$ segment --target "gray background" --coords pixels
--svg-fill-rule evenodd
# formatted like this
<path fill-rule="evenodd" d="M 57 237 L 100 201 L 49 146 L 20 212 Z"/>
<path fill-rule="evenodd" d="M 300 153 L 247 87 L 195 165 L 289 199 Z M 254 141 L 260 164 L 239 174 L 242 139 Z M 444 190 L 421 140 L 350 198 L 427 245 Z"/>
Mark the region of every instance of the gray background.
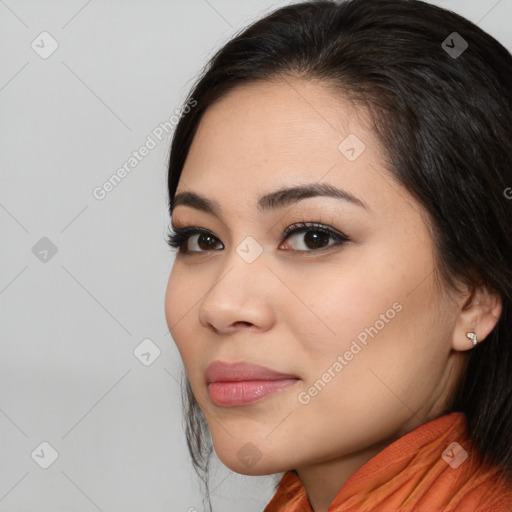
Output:
<path fill-rule="evenodd" d="M 173 258 L 163 239 L 167 227 L 166 164 L 172 130 L 159 140 L 153 134 L 178 109 L 194 79 L 213 52 L 235 32 L 270 9 L 290 2 L 282 1 L 192 0 L 188 1 L 0 0 L 0 233 L 0 512 L 88 512 L 183 511 L 202 510 L 200 488 L 188 458 L 182 426 L 180 393 L 181 362 L 166 325 L 163 305 L 165 289 Z M 213 505 L 217 511 L 261 511 L 272 496 L 273 477 L 247 477 L 230 472 L 217 461 L 212 470 Z M 466 16 L 512 49 L 512 0 L 454 0 L 433 2 Z M 150 136 L 157 144 L 117 186 L 100 200 L 92 192 L 111 177 Z M 58 452 L 58 458 L 46 469 L 41 468 L 53 459 L 45 440 Z M 47 31 L 59 47 L 48 57 L 52 41 L 40 33 Z M 133 352 L 147 338 L 138 353 L 145 354 L 138 359 Z"/>

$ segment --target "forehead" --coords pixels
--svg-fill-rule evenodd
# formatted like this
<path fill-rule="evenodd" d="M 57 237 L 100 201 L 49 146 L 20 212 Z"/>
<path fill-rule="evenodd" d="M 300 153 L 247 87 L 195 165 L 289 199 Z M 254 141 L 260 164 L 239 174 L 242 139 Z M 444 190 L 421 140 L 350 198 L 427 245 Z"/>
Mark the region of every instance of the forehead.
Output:
<path fill-rule="evenodd" d="M 241 203 L 254 202 L 263 194 L 281 187 L 314 182 L 327 182 L 350 191 L 368 204 L 375 202 L 386 203 L 386 195 L 397 195 L 384 181 L 392 178 L 383 166 L 384 155 L 373 129 L 368 111 L 339 95 L 318 82 L 290 78 L 268 82 L 261 82 L 237 87 L 205 111 L 189 151 L 177 191 L 192 190 L 214 198 L 219 202 Z M 347 153 L 347 144 L 354 146 L 357 155 Z M 235 195 L 226 193 L 237 190 Z"/>
<path fill-rule="evenodd" d="M 278 160 L 299 161 L 308 154 L 316 158 L 337 159 L 340 155 L 337 145 L 353 130 L 371 146 L 375 144 L 365 111 L 336 96 L 320 83 L 295 79 L 284 79 L 277 81 L 255 83 L 238 87 L 207 109 L 201 121 L 189 155 L 191 159 L 213 156 L 234 164 L 241 158 L 245 161 L 258 162 L 268 161 L 271 157 Z M 201 155 L 195 154 L 198 148 Z"/>

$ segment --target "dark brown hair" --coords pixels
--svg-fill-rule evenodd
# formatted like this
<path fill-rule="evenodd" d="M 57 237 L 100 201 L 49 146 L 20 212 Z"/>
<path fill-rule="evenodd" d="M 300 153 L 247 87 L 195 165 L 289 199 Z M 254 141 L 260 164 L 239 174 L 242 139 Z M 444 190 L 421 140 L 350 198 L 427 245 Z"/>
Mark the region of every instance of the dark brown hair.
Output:
<path fill-rule="evenodd" d="M 424 207 L 430 219 L 440 274 L 449 286 L 460 280 L 471 285 L 483 283 L 499 293 L 503 301 L 502 315 L 487 339 L 472 350 L 465 373 L 449 411 L 464 411 L 470 432 L 483 455 L 512 476 L 512 200 L 505 197 L 512 186 L 512 56 L 503 46 L 473 23 L 452 12 L 418 0 L 350 0 L 345 2 L 309 1 L 281 8 L 246 28 L 216 53 L 191 91 L 187 101 L 195 100 L 198 104 L 179 120 L 172 140 L 168 179 L 170 208 L 195 133 L 205 110 L 236 87 L 252 82 L 294 76 L 321 81 L 344 96 L 369 109 L 393 175 Z M 187 442 L 194 466 L 208 488 L 208 465 L 212 449 L 206 422 L 186 379 L 184 393 Z M 468 46 L 459 56 L 454 50 L 462 50 L 464 40 Z"/>

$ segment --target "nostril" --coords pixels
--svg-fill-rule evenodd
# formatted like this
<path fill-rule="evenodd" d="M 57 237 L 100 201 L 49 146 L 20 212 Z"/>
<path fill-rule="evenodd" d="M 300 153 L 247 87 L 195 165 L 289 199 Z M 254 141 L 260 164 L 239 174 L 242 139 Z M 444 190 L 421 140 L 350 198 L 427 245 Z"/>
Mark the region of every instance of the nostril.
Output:
<path fill-rule="evenodd" d="M 241 326 L 241 325 L 245 326 L 249 326 L 253 325 L 249 322 L 245 321 L 238 321 L 233 323 L 234 326 Z"/>

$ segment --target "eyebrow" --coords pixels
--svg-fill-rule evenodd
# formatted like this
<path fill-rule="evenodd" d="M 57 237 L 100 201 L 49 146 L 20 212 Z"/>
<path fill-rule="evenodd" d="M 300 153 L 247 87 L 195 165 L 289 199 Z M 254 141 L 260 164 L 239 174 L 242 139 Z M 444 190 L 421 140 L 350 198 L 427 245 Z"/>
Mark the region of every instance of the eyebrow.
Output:
<path fill-rule="evenodd" d="M 307 198 L 318 197 L 332 197 L 366 209 L 367 207 L 362 201 L 350 193 L 342 189 L 337 188 L 329 184 L 312 183 L 304 185 L 286 188 L 282 188 L 261 197 L 258 201 L 257 206 L 260 211 L 265 212 L 277 209 L 291 204 Z M 216 216 L 220 216 L 221 210 L 219 203 L 194 192 L 183 192 L 178 194 L 171 200 L 170 209 L 171 216 L 177 205 L 189 206 L 196 209 Z"/>

